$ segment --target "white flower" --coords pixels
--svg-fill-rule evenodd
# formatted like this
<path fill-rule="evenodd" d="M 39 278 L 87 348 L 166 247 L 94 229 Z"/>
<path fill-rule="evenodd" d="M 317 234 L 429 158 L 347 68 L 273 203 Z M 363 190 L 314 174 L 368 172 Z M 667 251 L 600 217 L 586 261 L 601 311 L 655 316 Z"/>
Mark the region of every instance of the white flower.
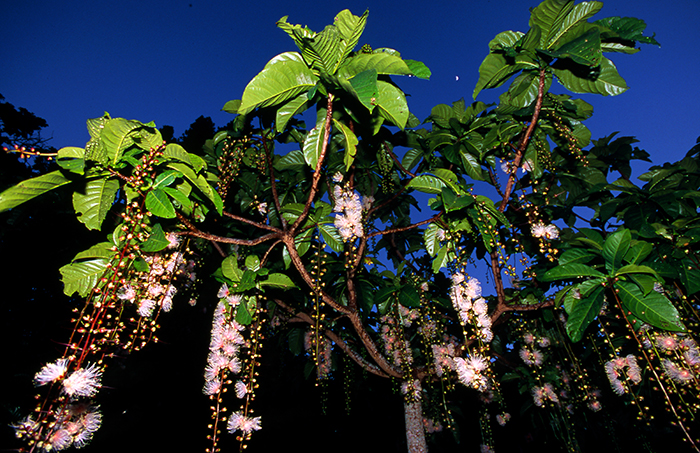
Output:
<path fill-rule="evenodd" d="M 247 435 L 251 433 L 261 429 L 261 417 L 248 417 L 244 415 L 239 412 L 235 412 L 230 416 L 228 423 L 227 428 L 230 433 L 233 433 L 239 430 Z"/>
<path fill-rule="evenodd" d="M 167 248 L 170 249 L 174 249 L 179 247 L 180 243 L 180 238 L 176 235 L 173 233 L 169 233 L 165 235 L 168 242 L 168 244 Z"/>
<path fill-rule="evenodd" d="M 36 386 L 41 386 L 58 380 L 64 377 L 67 370 L 68 360 L 64 358 L 62 358 L 53 363 L 45 365 L 35 376 L 34 380 Z"/>
<path fill-rule="evenodd" d="M 333 176 L 332 178 L 333 182 L 338 183 L 342 182 L 343 178 L 343 176 L 341 172 L 336 172 Z"/>
<path fill-rule="evenodd" d="M 245 397 L 245 396 L 248 392 L 247 388 L 244 382 L 241 381 L 237 381 L 235 385 L 235 390 L 237 398 L 241 399 Z"/>
<path fill-rule="evenodd" d="M 67 378 L 63 380 L 63 391 L 70 396 L 83 396 L 87 397 L 94 396 L 101 386 L 101 379 L 102 373 L 96 364 L 92 364 L 86 368 L 81 368 L 70 374 Z"/>
<path fill-rule="evenodd" d="M 149 317 L 151 316 L 156 305 L 155 301 L 150 299 L 143 299 L 139 304 L 138 313 L 139 311 L 140 316 L 145 317 Z"/>

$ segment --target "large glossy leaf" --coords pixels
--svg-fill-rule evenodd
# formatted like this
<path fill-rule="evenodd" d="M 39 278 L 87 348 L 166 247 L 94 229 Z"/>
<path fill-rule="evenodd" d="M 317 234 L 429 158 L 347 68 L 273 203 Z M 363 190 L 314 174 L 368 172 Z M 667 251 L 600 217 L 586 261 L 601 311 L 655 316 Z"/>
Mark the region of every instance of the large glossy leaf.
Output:
<path fill-rule="evenodd" d="M 275 125 L 277 132 L 282 132 L 291 118 L 304 111 L 308 108 L 308 92 L 303 92 L 294 98 L 289 100 L 277 109 Z"/>
<path fill-rule="evenodd" d="M 266 280 L 260 282 L 261 287 L 267 286 L 275 288 L 284 289 L 289 289 L 297 287 L 292 280 L 285 274 L 279 273 L 271 273 Z"/>
<path fill-rule="evenodd" d="M 260 73 L 255 76 L 245 88 L 238 111 L 242 116 L 257 108 L 276 105 L 294 97 L 316 85 L 318 79 L 308 67 L 298 52 L 285 52 L 273 58 Z"/>
<path fill-rule="evenodd" d="M 0 212 L 4 212 L 47 192 L 69 183 L 71 180 L 65 177 L 61 172 L 57 170 L 38 177 L 29 179 L 21 182 L 14 186 L 7 189 L 0 194 Z"/>
<path fill-rule="evenodd" d="M 423 63 L 419 61 L 408 59 L 404 59 L 404 61 L 409 68 L 413 76 L 419 78 L 428 80 L 432 76 L 430 69 Z"/>
<path fill-rule="evenodd" d="M 339 65 L 347 58 L 357 45 L 362 34 L 365 28 L 367 19 L 369 12 L 368 10 L 360 17 L 354 15 L 347 9 L 342 11 L 335 16 L 334 24 L 342 37 L 342 41 L 338 49 L 340 54 Z"/>
<path fill-rule="evenodd" d="M 661 45 L 654 39 L 654 35 L 650 37 L 642 35 L 646 27 L 646 23 L 643 20 L 632 17 L 609 17 L 594 22 L 594 23 L 605 27 L 612 31 L 615 37 L 618 37 L 624 40 L 635 41 L 648 44 Z"/>
<path fill-rule="evenodd" d="M 409 117 L 409 111 L 406 100 L 405 94 L 397 87 L 387 82 L 381 81 L 377 82 L 378 91 L 376 103 L 381 116 L 403 130 Z"/>
<path fill-rule="evenodd" d="M 170 143 L 166 145 L 165 149 L 163 151 L 163 158 L 176 160 L 187 164 L 197 173 L 206 167 L 206 162 L 200 157 L 194 154 L 188 152 L 179 144 Z"/>
<path fill-rule="evenodd" d="M 421 192 L 432 194 L 438 194 L 442 193 L 442 189 L 447 186 L 443 181 L 436 177 L 431 175 L 419 175 L 414 178 L 409 182 L 408 187 L 417 190 Z"/>
<path fill-rule="evenodd" d="M 573 9 L 574 3 L 572 0 L 545 0 L 532 10 L 529 22 L 530 27 L 537 26 L 541 29 L 541 33 L 540 48 L 547 49 L 550 47 L 562 26 L 566 18 Z"/>
<path fill-rule="evenodd" d="M 58 151 L 56 161 L 59 166 L 64 169 L 81 175 L 84 174 L 85 160 L 85 151 L 83 148 L 73 147 L 64 147 Z"/>
<path fill-rule="evenodd" d="M 482 89 L 494 88 L 500 86 L 514 74 L 523 69 L 529 67 L 529 65 L 516 63 L 511 64 L 502 53 L 489 53 L 482 62 L 479 69 L 479 78 L 473 92 L 473 96 L 474 100 Z"/>
<path fill-rule="evenodd" d="M 624 308 L 645 322 L 655 327 L 666 330 L 675 331 L 684 331 L 686 330 L 674 305 L 662 294 L 655 291 L 651 291 L 645 296 L 640 288 L 632 282 L 620 281 L 615 283 L 615 288 Z"/>
<path fill-rule="evenodd" d="M 605 266 L 610 275 L 614 275 L 621 266 L 624 257 L 628 251 L 631 241 L 631 234 L 629 230 L 623 229 L 611 234 L 606 239 L 602 251 L 602 255 L 605 260 Z"/>
<path fill-rule="evenodd" d="M 307 164 L 314 170 L 317 166 L 319 157 L 322 150 L 325 136 L 325 119 L 323 119 L 308 133 L 304 142 L 302 151 L 303 151 L 304 158 Z"/>
<path fill-rule="evenodd" d="M 141 250 L 148 253 L 161 251 L 166 248 L 170 244 L 160 224 L 155 224 L 146 242 L 141 245 Z"/>
<path fill-rule="evenodd" d="M 154 215 L 163 218 L 176 218 L 176 213 L 172 203 L 165 192 L 159 188 L 155 188 L 148 193 L 145 200 L 146 208 Z"/>
<path fill-rule="evenodd" d="M 322 223 L 318 225 L 319 230 L 324 241 L 330 248 L 336 252 L 342 252 L 344 249 L 343 241 L 341 236 L 337 229 L 334 225 Z"/>
<path fill-rule="evenodd" d="M 123 118 L 115 118 L 106 122 L 100 136 L 101 141 L 108 158 L 112 164 L 116 164 L 120 159 L 124 151 L 135 144 L 134 135 L 136 131 L 145 126 L 141 122 L 134 120 L 127 120 Z"/>
<path fill-rule="evenodd" d="M 76 213 L 79 214 L 78 219 L 81 222 L 90 230 L 99 230 L 114 202 L 116 193 L 119 188 L 119 182 L 115 179 L 109 178 L 90 179 L 85 186 L 84 191 L 76 191 L 73 195 L 73 205 Z"/>
<path fill-rule="evenodd" d="M 372 112 L 375 106 L 378 91 L 377 82 L 377 77 L 378 75 L 375 69 L 369 69 L 356 75 L 348 80 L 340 79 L 341 86 L 355 97 L 371 112 Z"/>
<path fill-rule="evenodd" d="M 223 206 L 223 202 L 219 195 L 209 183 L 204 176 L 200 174 L 196 174 L 194 170 L 184 163 L 178 162 L 169 162 L 167 167 L 178 171 L 207 197 L 214 205 L 220 216 L 222 214 Z"/>
<path fill-rule="evenodd" d="M 571 40 L 556 48 L 540 51 L 554 58 L 568 58 L 579 64 L 594 67 L 599 65 L 602 57 L 600 34 L 598 28 L 590 24 L 585 23 L 578 27 L 581 31 L 575 39 Z"/>
<path fill-rule="evenodd" d="M 356 149 L 358 142 L 357 138 L 350 128 L 346 126 L 341 122 L 333 118 L 333 123 L 343 136 L 344 140 L 343 144 L 345 151 L 344 158 L 344 162 L 347 170 L 349 170 L 351 165 L 354 161 L 356 153 Z"/>
<path fill-rule="evenodd" d="M 628 88 L 625 81 L 619 74 L 613 62 L 604 57 L 601 60 L 599 73 L 584 77 L 579 77 L 567 69 L 558 68 L 554 68 L 554 72 L 559 81 L 569 90 L 576 93 L 587 93 L 600 94 L 606 96 L 611 95 L 615 96 L 625 92 Z"/>
<path fill-rule="evenodd" d="M 586 249 L 574 248 L 565 251 L 559 258 L 559 265 L 564 265 L 568 264 L 577 263 L 584 264 L 590 261 L 597 256 Z"/>
<path fill-rule="evenodd" d="M 573 342 L 578 342 L 589 325 L 599 314 L 604 301 L 604 292 L 605 288 L 598 282 L 592 289 L 588 295 L 579 299 L 574 298 L 576 293 L 573 289 L 566 296 L 568 308 L 567 309 L 568 316 L 566 326 L 567 333 Z"/>
<path fill-rule="evenodd" d="M 571 263 L 564 265 L 558 266 L 548 271 L 544 274 L 538 277 L 539 280 L 545 282 L 559 280 L 564 280 L 588 277 L 601 278 L 606 276 L 604 274 L 587 265 L 578 263 Z"/>
<path fill-rule="evenodd" d="M 500 97 L 501 104 L 505 104 L 512 107 L 521 108 L 527 107 L 533 103 L 537 97 L 539 86 L 539 77 L 537 71 L 525 71 L 517 76 L 511 84 L 507 92 L 503 93 Z"/>
<path fill-rule="evenodd" d="M 95 286 L 106 270 L 109 260 L 104 258 L 95 259 L 67 264 L 59 269 L 64 285 L 64 293 L 69 296 L 76 292 L 82 297 L 86 297 Z"/>
<path fill-rule="evenodd" d="M 370 54 L 360 53 L 348 59 L 346 63 L 338 70 L 338 75 L 346 78 L 350 78 L 357 74 L 370 69 L 376 70 L 378 74 L 387 75 L 413 75 L 413 73 L 404 60 L 397 56 L 387 53 L 376 53 Z"/>
<path fill-rule="evenodd" d="M 524 33 L 517 31 L 507 30 L 496 35 L 489 43 L 489 48 L 491 51 L 506 50 L 511 48 L 515 46 L 521 40 L 524 35 Z"/>
<path fill-rule="evenodd" d="M 679 270 L 681 282 L 685 287 L 687 294 L 690 295 L 697 293 L 700 289 L 700 271 L 694 260 L 685 257 L 681 262 L 681 266 L 679 266 Z"/>
<path fill-rule="evenodd" d="M 551 48 L 556 49 L 563 44 L 579 38 L 581 30 L 581 25 L 586 24 L 588 19 L 597 13 L 603 7 L 603 3 L 596 1 L 587 1 L 575 5 L 566 16 L 561 25 L 561 26 L 551 38 Z M 600 38 L 597 43 L 600 44 Z"/>
<path fill-rule="evenodd" d="M 113 257 L 116 253 L 114 249 L 114 245 L 110 242 L 102 242 L 92 246 L 88 249 L 79 253 L 73 258 L 73 262 L 81 260 L 91 259 L 98 258 L 105 258 L 109 259 Z"/>

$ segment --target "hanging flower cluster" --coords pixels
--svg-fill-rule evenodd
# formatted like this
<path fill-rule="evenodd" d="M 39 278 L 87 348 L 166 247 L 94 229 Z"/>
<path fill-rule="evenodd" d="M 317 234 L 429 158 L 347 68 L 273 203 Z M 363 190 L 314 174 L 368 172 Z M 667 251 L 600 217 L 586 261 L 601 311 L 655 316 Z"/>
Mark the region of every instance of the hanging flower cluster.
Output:
<path fill-rule="evenodd" d="M 543 337 L 536 339 L 535 335 L 527 331 L 523 336 L 523 345 L 518 353 L 520 357 L 526 365 L 531 367 L 533 366 L 537 367 L 541 366 L 544 360 L 544 354 L 535 346 L 548 347 L 551 343 L 548 337 Z"/>
<path fill-rule="evenodd" d="M 626 393 L 626 389 L 623 383 L 620 379 L 622 377 L 636 384 L 641 383 L 641 370 L 637 363 L 636 359 L 631 353 L 625 357 L 617 357 L 612 360 L 605 363 L 604 367 L 608 378 L 611 384 L 613 391 L 619 395 Z"/>
<path fill-rule="evenodd" d="M 314 357 L 317 365 L 317 375 L 319 379 L 327 378 L 330 373 L 332 366 L 332 344 L 330 340 L 323 335 L 317 334 L 314 331 L 310 330 L 305 333 L 304 342 L 305 349 L 307 353 Z M 316 342 L 318 342 L 318 349 L 316 349 Z"/>
<path fill-rule="evenodd" d="M 204 376 L 206 381 L 202 392 L 207 395 L 214 395 L 220 392 L 225 382 L 227 371 L 237 375 L 243 366 L 239 357 L 240 347 L 246 343 L 241 333 L 245 328 L 230 317 L 230 307 L 235 308 L 240 302 L 240 296 L 229 294 L 227 286 L 224 284 L 219 292 L 219 297 L 223 299 L 219 301 L 214 313 L 209 351 Z"/>
<path fill-rule="evenodd" d="M 393 359 L 393 363 L 397 366 L 401 366 L 412 362 L 412 356 L 406 353 L 407 348 L 410 348 L 410 344 L 403 336 L 402 328 L 400 330 L 398 321 L 392 316 L 388 315 L 380 316 L 381 327 L 379 333 L 386 355 Z"/>
<path fill-rule="evenodd" d="M 362 218 L 363 210 L 368 210 L 374 200 L 373 197 L 365 197 L 361 200 L 360 195 L 352 189 L 349 183 L 346 183 L 344 187 L 339 184 L 334 185 L 333 194 L 334 206 L 333 211 L 339 213 L 335 218 L 335 225 L 344 241 L 347 242 L 364 236 L 364 231 L 362 223 Z M 336 183 L 342 182 L 342 175 L 338 172 L 333 179 Z"/>
<path fill-rule="evenodd" d="M 559 404 L 559 398 L 553 387 L 552 383 L 546 383 L 542 386 L 536 386 L 531 389 L 533 400 L 535 405 L 540 407 L 544 406 L 546 401 L 550 401 L 556 404 Z"/>
<path fill-rule="evenodd" d="M 479 338 L 486 343 L 490 342 L 494 338 L 491 329 L 492 320 L 488 315 L 488 306 L 486 300 L 481 297 L 481 284 L 477 279 L 473 278 L 466 280 L 464 275 L 460 273 L 455 273 L 452 277 L 453 284 L 450 290 L 450 295 L 454 308 L 458 312 L 459 318 L 463 325 L 468 324 L 473 324 L 479 331 Z"/>
<path fill-rule="evenodd" d="M 83 399 L 95 396 L 101 387 L 102 370 L 98 365 L 92 364 L 69 372 L 70 360 L 63 358 L 46 365 L 34 377 L 35 386 L 51 385 L 56 384 L 60 385 L 60 395 L 57 399 L 56 405 L 51 407 L 39 423 L 30 415 L 16 425 L 12 425 L 18 438 L 43 439 L 36 444 L 45 451 L 56 450 L 62 450 L 72 446 L 80 448 L 88 443 L 101 425 L 102 417 L 98 407 L 92 405 L 91 401 Z"/>
<path fill-rule="evenodd" d="M 137 274 L 137 277 L 120 288 L 117 294 L 119 299 L 137 304 L 138 314 L 146 319 L 152 317 L 156 308 L 167 312 L 172 309 L 173 299 L 178 290 L 173 284 L 175 276 L 185 276 L 184 285 L 188 285 L 196 280 L 195 264 L 193 260 L 185 260 L 182 252 L 176 251 L 169 254 L 163 254 L 159 253 L 145 256 L 145 260 L 149 266 L 149 272 Z M 179 247 L 179 237 L 170 234 L 166 237 L 169 242 L 169 248 Z"/>
<path fill-rule="evenodd" d="M 481 392 L 485 392 L 490 388 L 488 376 L 485 374 L 489 364 L 488 358 L 475 354 L 467 358 L 457 357 L 453 359 L 455 370 L 461 383 L 466 386 L 471 387 Z"/>

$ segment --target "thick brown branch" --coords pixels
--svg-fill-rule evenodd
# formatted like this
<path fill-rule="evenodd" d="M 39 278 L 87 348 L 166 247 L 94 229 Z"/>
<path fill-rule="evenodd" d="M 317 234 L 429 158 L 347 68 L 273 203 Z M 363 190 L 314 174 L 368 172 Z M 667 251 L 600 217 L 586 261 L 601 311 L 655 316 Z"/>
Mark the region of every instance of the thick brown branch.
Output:
<path fill-rule="evenodd" d="M 552 298 L 535 304 L 498 304 L 495 311 L 490 316 L 493 324 L 505 313 L 513 311 L 534 311 L 549 307 L 553 307 L 556 301 Z"/>
<path fill-rule="evenodd" d="M 179 233 L 179 235 L 202 238 L 213 242 L 237 244 L 237 245 L 250 246 L 257 245 L 272 239 L 279 238 L 279 233 L 271 233 L 255 239 L 248 240 L 225 237 L 214 235 L 196 230 L 198 231 L 188 231 Z"/>

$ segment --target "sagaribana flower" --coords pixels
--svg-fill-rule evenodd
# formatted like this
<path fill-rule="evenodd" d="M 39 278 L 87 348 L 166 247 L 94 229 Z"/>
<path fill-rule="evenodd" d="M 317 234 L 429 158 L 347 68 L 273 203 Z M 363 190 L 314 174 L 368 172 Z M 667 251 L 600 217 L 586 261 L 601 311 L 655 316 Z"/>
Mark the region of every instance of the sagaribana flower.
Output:
<path fill-rule="evenodd" d="M 62 379 L 67 371 L 68 359 L 62 358 L 53 363 L 47 364 L 35 375 L 34 380 L 36 386 L 41 386 Z"/>
<path fill-rule="evenodd" d="M 623 376 L 637 385 L 641 380 L 641 370 L 636 361 L 636 358 L 630 354 L 625 357 L 617 357 L 612 360 L 605 363 L 604 367 L 612 388 L 614 392 L 620 395 L 624 394 L 626 391 L 625 387 L 620 379 Z"/>
<path fill-rule="evenodd" d="M 510 420 L 511 416 L 509 413 L 505 412 L 501 414 L 496 415 L 496 419 L 497 423 L 501 426 L 505 426 L 506 423 Z"/>
<path fill-rule="evenodd" d="M 545 383 L 544 386 L 536 386 L 531 389 L 533 400 L 536 406 L 540 407 L 544 406 L 544 402 L 548 400 L 558 404 L 559 403 L 559 399 L 551 383 Z"/>
<path fill-rule="evenodd" d="M 333 198 L 335 203 L 333 211 L 339 213 L 335 219 L 335 225 L 342 238 L 345 242 L 365 236 L 362 224 L 362 218 L 363 204 L 358 194 L 353 191 L 348 183 L 344 188 L 337 184 L 334 188 Z"/>
<path fill-rule="evenodd" d="M 166 233 L 166 238 L 168 242 L 168 244 L 167 248 L 170 249 L 176 249 L 178 248 L 180 244 L 180 237 L 173 233 Z"/>
<path fill-rule="evenodd" d="M 248 417 L 239 412 L 234 412 L 229 419 L 228 423 L 227 428 L 230 433 L 233 433 L 239 430 L 246 435 L 250 435 L 253 431 L 257 431 L 261 429 L 261 417 Z"/>
<path fill-rule="evenodd" d="M 693 372 L 679 366 L 674 362 L 668 359 L 662 359 L 662 365 L 664 369 L 665 374 L 671 379 L 675 382 L 681 384 L 686 384 L 692 382 L 695 378 Z"/>
<path fill-rule="evenodd" d="M 80 368 L 72 373 L 62 381 L 63 389 L 64 393 L 72 397 L 77 396 L 90 397 L 95 395 L 101 386 L 101 382 L 102 372 L 96 364 L 92 364 L 85 368 Z"/>
<path fill-rule="evenodd" d="M 488 360 L 482 356 L 474 355 L 466 359 L 459 357 L 453 359 L 455 370 L 461 383 L 466 386 L 476 389 L 483 392 L 489 389 L 489 382 L 487 376 L 483 373 L 488 367 Z"/>
<path fill-rule="evenodd" d="M 550 240 L 559 238 L 559 232 L 556 226 L 552 224 L 546 225 L 540 222 L 531 226 L 531 233 L 533 237 L 540 238 L 545 238 Z"/>
<path fill-rule="evenodd" d="M 671 335 L 658 335 L 655 340 L 655 342 L 658 348 L 664 351 L 673 351 L 679 348 L 679 344 L 675 337 Z"/>

